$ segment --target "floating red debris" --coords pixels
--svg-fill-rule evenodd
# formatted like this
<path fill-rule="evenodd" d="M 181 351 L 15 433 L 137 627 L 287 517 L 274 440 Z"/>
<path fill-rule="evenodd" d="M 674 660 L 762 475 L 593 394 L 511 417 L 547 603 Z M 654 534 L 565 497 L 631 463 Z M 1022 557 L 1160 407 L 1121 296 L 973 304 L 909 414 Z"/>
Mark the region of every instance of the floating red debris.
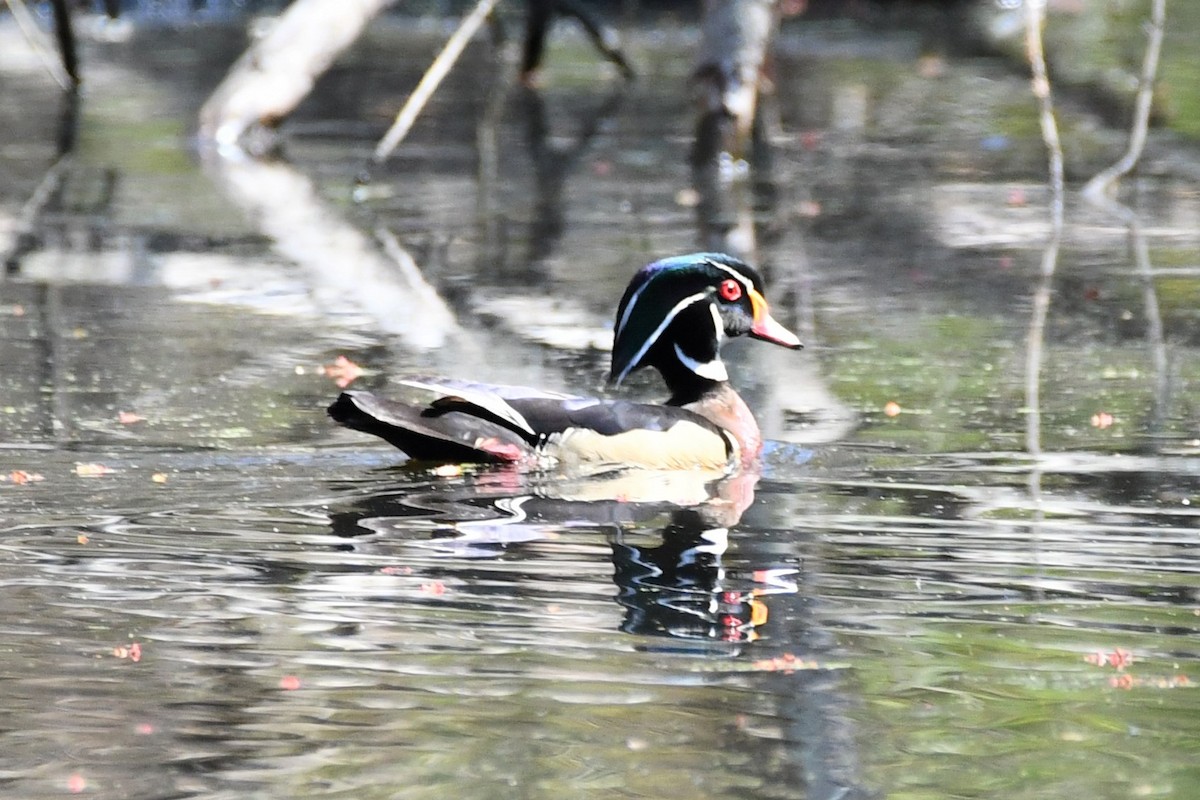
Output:
<path fill-rule="evenodd" d="M 1106 412 L 1100 411 L 1092 415 L 1091 422 L 1092 426 L 1102 430 L 1109 428 L 1114 424 L 1115 420 L 1113 416 Z"/>
<path fill-rule="evenodd" d="M 1109 666 L 1121 671 L 1131 665 L 1134 661 L 1133 654 L 1129 651 L 1119 647 L 1110 652 L 1098 651 L 1086 654 L 1084 659 L 1087 663 L 1097 666 Z"/>
<path fill-rule="evenodd" d="M 67 789 L 69 793 L 74 794 L 82 793 L 87 787 L 86 779 L 80 773 L 72 773 L 67 780 Z"/>
<path fill-rule="evenodd" d="M 822 207 L 819 202 L 812 200 L 804 200 L 797 203 L 796 208 L 796 213 L 801 217 L 810 219 L 820 216 L 822 212 Z"/>
<path fill-rule="evenodd" d="M 420 592 L 434 596 L 439 596 L 444 595 L 447 591 L 447 587 L 443 582 L 435 580 L 430 582 L 421 584 L 420 588 Z"/>
<path fill-rule="evenodd" d="M 24 485 L 33 482 L 38 482 L 45 479 L 42 475 L 35 473 L 31 473 L 24 470 L 11 470 L 6 479 L 16 485 Z M 0 476 L 0 479 L 4 479 L 5 476 Z"/>
<path fill-rule="evenodd" d="M 123 411 L 118 411 L 118 422 L 123 425 L 130 425 L 144 421 L 144 417 L 133 412 Z"/>
<path fill-rule="evenodd" d="M 902 413 L 902 409 L 900 405 L 894 401 L 890 401 L 885 404 L 883 413 L 888 417 L 896 417 Z"/>
<path fill-rule="evenodd" d="M 324 374 L 334 379 L 336 385 L 340 388 L 345 388 L 362 375 L 364 371 L 360 366 L 343 355 L 339 355 L 332 364 L 324 365 L 322 369 Z"/>
<path fill-rule="evenodd" d="M 1112 653 L 1108 654 L 1107 663 L 1114 668 L 1120 671 L 1133 664 L 1133 656 L 1131 652 L 1117 647 Z"/>
<path fill-rule="evenodd" d="M 1131 690 L 1135 683 L 1135 680 L 1133 676 L 1127 673 L 1115 676 L 1112 676 L 1109 681 L 1111 687 L 1124 690 Z"/>
<path fill-rule="evenodd" d="M 121 645 L 113 648 L 112 653 L 114 657 L 121 659 L 127 659 L 136 663 L 141 660 L 142 653 L 140 643 L 134 642 L 128 646 Z"/>
<path fill-rule="evenodd" d="M 761 671 L 778 671 L 787 673 L 802 670 L 820 669 L 817 661 L 800 659 L 790 653 L 772 658 L 760 660 L 753 663 L 754 668 Z"/>
<path fill-rule="evenodd" d="M 281 678 L 279 684 L 280 688 L 285 691 L 293 691 L 298 690 L 301 686 L 301 681 L 299 677 L 294 675 L 286 675 Z"/>

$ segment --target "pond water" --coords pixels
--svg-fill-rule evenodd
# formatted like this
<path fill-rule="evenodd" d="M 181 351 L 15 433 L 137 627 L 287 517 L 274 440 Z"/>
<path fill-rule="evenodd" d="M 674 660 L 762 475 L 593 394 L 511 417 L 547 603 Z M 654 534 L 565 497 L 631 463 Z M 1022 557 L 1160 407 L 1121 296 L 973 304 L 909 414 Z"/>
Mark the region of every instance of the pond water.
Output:
<path fill-rule="evenodd" d="M 685 91 L 695 29 L 672 21 L 631 31 L 643 78 L 623 88 L 574 36 L 557 41 L 541 91 L 520 90 L 486 45 L 472 48 L 394 158 L 355 196 L 355 175 L 444 34 L 444 26 L 383 22 L 321 85 L 288 129 L 284 162 L 234 162 L 196 155 L 188 138 L 199 104 L 243 43 L 237 31 L 148 30 L 123 43 L 89 44 L 78 137 L 0 295 L 0 795 L 15 797 L 677 798 L 1200 797 L 1200 228 L 1195 145 L 1156 136 L 1139 175 L 1122 195 L 1142 220 L 1138 232 L 1071 197 L 1055 270 L 1042 267 L 1049 234 L 1044 155 L 1023 69 L 1001 56 L 939 55 L 938 27 L 879 31 L 836 20 L 789 28 L 780 48 L 776 143 L 759 181 L 711 189 L 686 166 L 691 110 Z M 629 275 L 648 260 L 719 243 L 748 251 L 768 274 L 773 307 L 807 342 L 801 354 L 734 342 L 726 359 L 771 439 L 761 473 L 707 485 L 662 475 L 570 479 L 498 469 L 434 471 L 324 419 L 343 355 L 366 370 L 354 385 L 383 389 L 411 370 L 599 393 L 613 308 Z M 5 63 L 1 251 L 55 156 L 55 90 L 31 67 Z M 1072 187 L 1119 155 L 1125 137 L 1078 101 L 1062 110 Z M 659 396 L 649 376 L 628 387 L 633 396 Z"/>

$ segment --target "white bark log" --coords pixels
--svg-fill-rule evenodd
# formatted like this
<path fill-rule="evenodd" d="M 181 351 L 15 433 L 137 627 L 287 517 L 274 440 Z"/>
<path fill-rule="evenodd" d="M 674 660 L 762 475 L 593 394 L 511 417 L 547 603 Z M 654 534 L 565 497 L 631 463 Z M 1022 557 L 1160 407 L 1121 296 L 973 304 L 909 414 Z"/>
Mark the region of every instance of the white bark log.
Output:
<path fill-rule="evenodd" d="M 246 132 L 256 125 L 273 126 L 290 114 L 309 93 L 318 77 L 326 71 L 340 53 L 356 40 L 367 23 L 395 0 L 296 0 L 279 18 L 268 34 L 253 44 L 235 64 L 200 112 L 200 136 L 215 142 L 220 147 L 237 146 Z"/>

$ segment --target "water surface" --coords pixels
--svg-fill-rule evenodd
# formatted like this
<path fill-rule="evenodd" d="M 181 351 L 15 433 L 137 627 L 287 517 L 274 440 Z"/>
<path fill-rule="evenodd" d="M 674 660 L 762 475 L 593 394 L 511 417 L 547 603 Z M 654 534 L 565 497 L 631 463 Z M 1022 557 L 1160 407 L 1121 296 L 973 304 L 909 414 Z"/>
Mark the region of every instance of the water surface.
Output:
<path fill-rule="evenodd" d="M 999 56 L 921 60 L 928 32 L 864 30 L 839 22 L 794 30 L 780 53 L 780 129 L 767 180 L 706 198 L 687 167 L 689 28 L 634 32 L 633 45 L 648 76 L 623 89 L 570 36 L 553 52 L 545 90 L 520 91 L 476 47 L 395 157 L 353 203 L 354 175 L 439 40 L 429 26 L 385 25 L 330 78 L 289 129 L 284 163 L 228 164 L 196 157 L 187 140 L 195 109 L 217 77 L 147 68 L 174 59 L 232 58 L 240 40 L 159 34 L 158 44 L 94 45 L 78 147 L 19 267 L 0 282 L 0 628 L 0 793 L 17 797 L 525 797 L 1194 797 L 1198 784 L 1200 426 L 1195 403 L 1200 246 L 1192 148 L 1159 141 L 1133 191 L 1152 263 L 1135 263 L 1125 226 L 1072 199 L 1056 272 L 1040 272 L 1048 233 L 1043 157 L 1023 73 Z M 611 310 L 631 272 L 656 256 L 708 246 L 716 236 L 749 247 L 769 276 L 774 307 L 807 341 L 800 355 L 742 342 L 730 347 L 730 365 L 772 439 L 761 476 L 706 485 L 662 476 L 573 480 L 491 468 L 439 474 L 324 420 L 341 354 L 368 370 L 354 385 L 377 388 L 412 370 L 600 392 Z M 52 113 L 27 117 L 0 207 L 11 220 L 54 158 Z M 1119 153 L 1123 134 L 1075 106 L 1064 111 L 1073 171 L 1086 175 Z M 3 95 L 54 95 L 27 73 Z M 656 398 L 649 376 L 628 391 Z M 1040 325 L 1033 300 L 1051 298 Z"/>

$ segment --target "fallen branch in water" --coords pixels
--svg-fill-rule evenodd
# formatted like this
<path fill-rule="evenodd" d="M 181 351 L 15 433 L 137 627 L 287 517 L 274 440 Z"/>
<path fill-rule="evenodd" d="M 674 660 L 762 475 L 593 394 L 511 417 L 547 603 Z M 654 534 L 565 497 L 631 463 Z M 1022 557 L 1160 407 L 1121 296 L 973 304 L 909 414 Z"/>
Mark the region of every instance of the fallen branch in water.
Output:
<path fill-rule="evenodd" d="M 270 31 L 242 55 L 200 111 L 200 135 L 222 146 L 238 146 L 248 132 L 256 126 L 272 128 L 292 112 L 310 92 L 317 78 L 327 70 L 337 56 L 357 39 L 365 25 L 394 0 L 296 0 L 278 19 Z"/>
<path fill-rule="evenodd" d="M 1165 0 L 1153 0 L 1151 15 L 1148 27 L 1148 40 L 1140 77 L 1129 144 L 1125 153 L 1118 161 L 1089 180 L 1082 191 L 1083 197 L 1093 203 L 1104 204 L 1104 198 L 1114 183 L 1132 170 L 1139 160 L 1145 144 L 1153 98 L 1153 91 L 1165 28 Z"/>
<path fill-rule="evenodd" d="M 65 92 L 74 89 L 76 83 L 60 61 L 51 54 L 51 49 L 36 21 L 23 0 L 5 0 L 14 19 L 30 46 L 51 76 Z"/>
<path fill-rule="evenodd" d="M 469 41 L 500 0 L 479 0 L 475 7 L 462 21 L 428 69 L 398 114 L 395 121 L 375 148 L 372 161 L 377 164 L 385 161 L 406 136 L 424 106 L 457 61 Z"/>

